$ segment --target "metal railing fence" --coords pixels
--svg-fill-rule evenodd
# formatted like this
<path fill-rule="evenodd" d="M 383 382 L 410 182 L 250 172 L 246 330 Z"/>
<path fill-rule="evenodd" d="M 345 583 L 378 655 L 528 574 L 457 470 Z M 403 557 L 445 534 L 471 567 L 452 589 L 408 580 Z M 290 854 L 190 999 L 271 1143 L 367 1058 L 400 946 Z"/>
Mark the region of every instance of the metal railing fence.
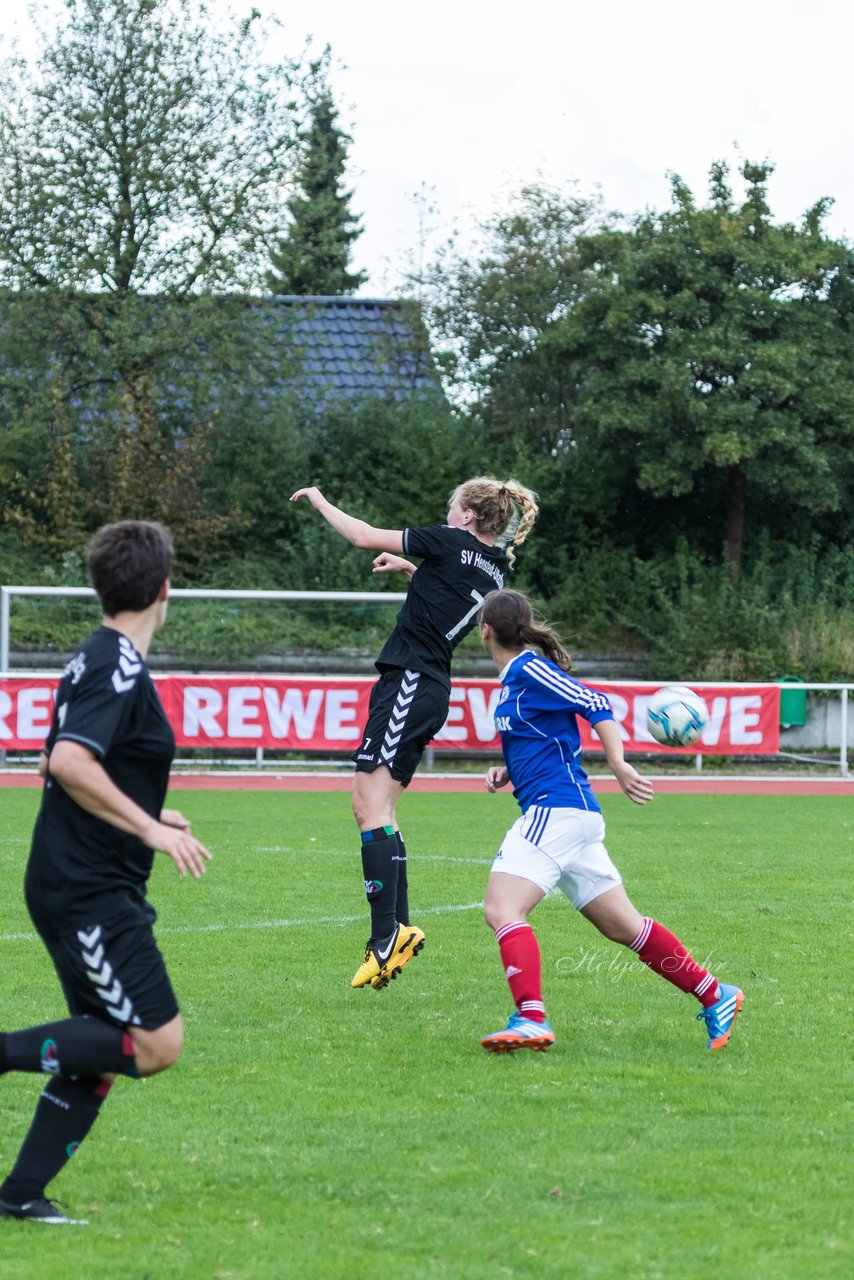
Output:
<path fill-rule="evenodd" d="M 171 590 L 170 597 L 177 599 L 283 601 L 312 603 L 319 602 L 383 605 L 404 603 L 406 592 L 369 592 L 211 589 L 200 588 L 183 589 Z M 0 585 L 0 676 L 9 675 L 11 602 L 14 597 L 96 597 L 91 587 Z M 849 776 L 848 759 L 849 744 L 848 723 L 849 691 L 854 690 L 854 683 L 798 682 L 797 689 L 805 691 L 839 692 L 841 701 L 839 758 L 839 770 L 843 777 Z M 649 685 L 653 687 L 662 682 L 608 680 L 609 685 Z M 710 680 L 696 683 L 725 683 L 732 686 L 778 683 L 773 681 L 728 682 Z M 259 748 L 256 757 L 256 764 L 263 764 L 263 750 Z M 791 684 L 780 682 L 780 690 L 793 688 Z M 697 755 L 697 767 L 702 768 L 702 757 Z M 0 751 L 0 763 L 5 757 L 5 752 Z"/>
<path fill-rule="evenodd" d="M 170 599 L 285 601 L 313 603 L 323 602 L 385 605 L 402 603 L 406 597 L 406 592 L 293 591 L 285 590 L 178 589 L 170 591 Z M 0 673 L 9 672 L 10 648 L 11 603 L 14 597 L 96 597 L 92 587 L 56 587 L 13 585 L 0 585 Z"/>

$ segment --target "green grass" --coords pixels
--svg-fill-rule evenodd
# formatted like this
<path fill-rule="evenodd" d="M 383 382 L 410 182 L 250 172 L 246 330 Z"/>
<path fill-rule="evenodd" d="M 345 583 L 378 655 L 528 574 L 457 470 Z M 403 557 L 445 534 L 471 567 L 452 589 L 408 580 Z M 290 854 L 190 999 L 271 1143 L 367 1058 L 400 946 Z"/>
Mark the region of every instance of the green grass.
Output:
<path fill-rule="evenodd" d="M 852 1274 L 845 1098 L 850 1096 L 850 939 L 846 939 L 854 811 L 847 798 L 661 796 L 646 810 L 606 796 L 609 846 L 638 908 L 664 921 L 723 978 L 743 985 L 748 999 L 729 1048 L 708 1054 L 696 1004 L 599 936 L 559 898 L 548 898 L 533 915 L 543 950 L 546 1001 L 559 1041 L 550 1053 L 494 1057 L 479 1049 L 479 1036 L 502 1025 L 511 1008 L 493 941 L 474 906 L 482 897 L 490 859 L 515 811 L 511 797 L 412 795 L 400 805 L 414 898 L 429 945 L 385 993 L 349 989 L 367 931 L 347 795 L 188 793 L 174 795 L 216 857 L 203 883 L 182 883 L 162 858 L 152 881 L 159 936 L 187 1022 L 186 1051 L 172 1072 L 145 1082 L 119 1081 L 92 1135 L 52 1190 L 93 1225 L 72 1235 L 26 1224 L 0 1222 L 0 1257 L 16 1280 L 63 1274 L 71 1280 L 330 1280 L 409 1275 L 465 1280 L 501 1277 L 601 1280 L 823 1280 Z M 3 790 L 0 1026 L 11 1028 L 62 1016 L 63 1006 L 48 961 L 31 932 L 19 888 L 38 792 Z M 28 1123 L 39 1081 L 11 1074 L 0 1082 L 0 1168 L 9 1167 Z"/>

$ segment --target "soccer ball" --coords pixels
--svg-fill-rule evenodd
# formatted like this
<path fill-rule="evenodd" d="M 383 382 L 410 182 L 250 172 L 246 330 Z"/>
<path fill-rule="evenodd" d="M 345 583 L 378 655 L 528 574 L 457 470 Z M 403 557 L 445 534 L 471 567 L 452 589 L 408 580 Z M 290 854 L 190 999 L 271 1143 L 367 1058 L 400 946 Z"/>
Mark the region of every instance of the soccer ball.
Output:
<path fill-rule="evenodd" d="M 708 720 L 708 709 L 703 699 L 690 688 L 672 685 L 661 688 L 649 700 L 647 712 L 647 726 L 652 737 L 660 744 L 675 747 L 684 747 L 693 743 L 700 735 Z"/>

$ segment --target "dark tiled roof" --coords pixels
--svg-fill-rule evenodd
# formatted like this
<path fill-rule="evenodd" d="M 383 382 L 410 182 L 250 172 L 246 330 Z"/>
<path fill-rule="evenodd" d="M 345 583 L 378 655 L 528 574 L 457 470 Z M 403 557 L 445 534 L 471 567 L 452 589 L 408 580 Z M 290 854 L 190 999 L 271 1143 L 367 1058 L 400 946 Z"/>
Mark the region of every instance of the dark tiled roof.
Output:
<path fill-rule="evenodd" d="M 280 338 L 288 357 L 282 366 L 289 367 L 288 381 L 292 381 L 299 392 L 307 391 L 320 400 L 378 397 L 403 399 L 420 390 L 437 392 L 439 383 L 429 349 L 427 335 L 416 302 L 343 297 L 282 295 L 274 299 Z"/>

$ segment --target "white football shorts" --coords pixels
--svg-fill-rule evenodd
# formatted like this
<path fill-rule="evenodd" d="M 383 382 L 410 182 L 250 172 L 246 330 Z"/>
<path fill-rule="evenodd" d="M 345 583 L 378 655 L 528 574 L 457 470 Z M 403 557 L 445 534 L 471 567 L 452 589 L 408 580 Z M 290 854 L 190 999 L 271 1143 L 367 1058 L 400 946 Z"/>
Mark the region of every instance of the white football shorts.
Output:
<path fill-rule="evenodd" d="M 532 806 L 509 829 L 490 871 L 520 876 L 535 883 L 546 893 L 558 887 L 577 911 L 608 890 L 622 883 L 621 876 L 609 856 L 604 843 L 605 827 L 601 813 L 572 808 L 551 808 Z"/>

